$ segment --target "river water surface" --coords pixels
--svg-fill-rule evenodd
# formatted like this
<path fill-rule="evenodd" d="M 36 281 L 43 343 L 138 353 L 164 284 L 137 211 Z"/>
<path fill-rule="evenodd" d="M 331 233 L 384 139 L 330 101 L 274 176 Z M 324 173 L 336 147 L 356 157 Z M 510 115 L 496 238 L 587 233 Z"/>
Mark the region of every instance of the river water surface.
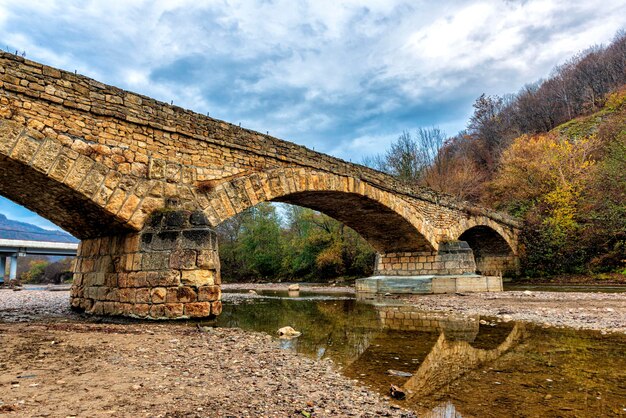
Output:
<path fill-rule="evenodd" d="M 319 359 L 331 359 L 347 377 L 358 380 L 382 394 L 388 395 L 391 383 L 405 392 L 407 398 L 395 402 L 424 416 L 438 417 L 593 417 L 626 416 L 626 336 L 568 329 L 546 328 L 519 322 L 500 322 L 492 318 L 417 311 L 396 301 L 390 303 L 357 301 L 349 294 L 294 293 L 271 291 L 258 291 L 258 297 L 240 293 L 224 293 L 224 312 L 217 318 L 217 326 L 234 327 L 276 334 L 276 330 L 284 326 L 290 326 L 303 333 L 299 338 L 280 340 L 282 347 Z"/>

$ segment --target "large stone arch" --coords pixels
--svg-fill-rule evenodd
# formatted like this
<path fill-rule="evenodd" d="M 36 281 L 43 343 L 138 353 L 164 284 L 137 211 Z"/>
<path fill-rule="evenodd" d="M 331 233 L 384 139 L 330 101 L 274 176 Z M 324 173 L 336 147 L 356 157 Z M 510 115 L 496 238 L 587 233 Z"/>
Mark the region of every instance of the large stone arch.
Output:
<path fill-rule="evenodd" d="M 311 207 L 343 221 L 358 231 L 378 249 L 376 273 L 383 276 L 440 275 L 465 275 L 476 270 L 471 248 L 455 239 L 478 223 L 493 227 L 515 249 L 519 221 L 420 186 L 403 184 L 387 174 L 310 150 L 304 147 L 143 96 L 107 85 L 72 72 L 67 72 L 0 51 L 0 193 L 46 217 L 82 239 L 76 263 L 71 305 L 89 312 L 157 318 L 199 316 L 219 313 L 219 268 L 214 225 L 261 201 L 283 201 Z"/>
<path fill-rule="evenodd" d="M 130 182 L 123 182 L 120 175 L 112 176 L 113 171 L 90 157 L 82 154 L 64 145 L 58 140 L 46 137 L 40 132 L 6 120 L 0 120 L 0 194 L 44 217 L 81 239 L 85 239 L 105 235 L 116 235 L 134 230 L 128 224 L 130 217 L 127 210 L 122 210 L 124 201 L 108 202 L 98 192 L 104 182 L 110 184 L 116 176 L 121 190 L 129 190 Z"/>
<path fill-rule="evenodd" d="M 198 212 L 187 211 L 196 207 L 190 186 L 168 183 L 166 176 L 148 178 L 147 172 L 134 174 L 121 172 L 110 148 L 98 146 L 78 138 L 53 138 L 36 129 L 14 121 L 0 120 L 0 194 L 38 213 L 81 239 L 73 269 L 74 279 L 71 294 L 72 307 L 89 313 L 157 318 L 204 317 L 221 312 L 219 267 L 216 263 L 215 236 L 206 223 L 195 221 Z M 164 209 L 168 197 L 176 201 L 175 208 Z"/>
<path fill-rule="evenodd" d="M 227 219 L 259 203 L 272 201 L 288 203 L 310 208 L 324 213 L 342 222 L 359 233 L 380 253 L 416 252 L 433 251 L 440 245 L 424 216 L 400 197 L 352 177 L 336 175 L 331 173 L 303 168 L 278 168 L 266 171 L 250 173 L 246 175 L 199 187 L 203 194 L 198 200 L 206 202 L 203 209 L 212 225 L 216 226 Z"/>

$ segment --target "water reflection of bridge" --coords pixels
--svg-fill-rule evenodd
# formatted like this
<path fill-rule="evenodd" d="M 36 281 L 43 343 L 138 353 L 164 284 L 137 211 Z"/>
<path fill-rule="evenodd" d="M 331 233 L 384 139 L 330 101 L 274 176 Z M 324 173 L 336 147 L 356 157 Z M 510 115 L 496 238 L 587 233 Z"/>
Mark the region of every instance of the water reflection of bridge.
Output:
<path fill-rule="evenodd" d="M 386 374 L 388 369 L 410 372 L 414 375 L 404 381 L 404 387 L 410 399 L 427 395 L 459 378 L 465 373 L 495 360 L 520 342 L 524 334 L 522 325 L 512 323 L 492 325 L 487 323 L 480 324 L 480 316 L 467 316 L 436 312 L 421 312 L 410 306 L 374 306 L 378 319 L 379 331 L 370 335 L 369 344 L 344 367 L 345 374 L 370 383 L 383 391 L 388 389 L 389 384 L 402 384 L 403 379 Z"/>

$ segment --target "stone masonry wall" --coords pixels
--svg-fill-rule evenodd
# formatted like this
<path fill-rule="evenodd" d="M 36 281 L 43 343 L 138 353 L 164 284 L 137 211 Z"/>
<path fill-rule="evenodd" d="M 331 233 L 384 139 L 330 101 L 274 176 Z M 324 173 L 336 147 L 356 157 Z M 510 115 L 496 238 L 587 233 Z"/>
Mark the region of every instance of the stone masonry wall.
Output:
<path fill-rule="evenodd" d="M 0 53 L 0 117 L 13 120 L 29 127 L 85 156 L 89 156 L 109 168 L 115 167 L 120 174 L 151 180 L 166 180 L 170 184 L 182 184 L 193 187 L 179 189 L 174 193 L 185 194 L 188 200 L 194 200 L 194 188 L 199 182 L 226 179 L 272 168 L 292 166 L 325 171 L 355 178 L 372 184 L 381 189 L 433 204 L 439 208 L 437 216 L 430 219 L 436 226 L 454 223 L 460 211 L 473 216 L 483 216 L 514 227 L 519 225 L 517 221 L 505 215 L 455 200 L 451 197 L 425 188 L 410 187 L 383 173 L 310 150 L 301 146 L 202 115 L 143 96 L 103 84 L 83 76 L 53 68 L 6 53 Z"/>
<path fill-rule="evenodd" d="M 73 308 L 94 314 L 113 315 L 158 319 L 190 318 L 217 315 L 221 312 L 220 271 L 216 234 L 208 226 L 206 218 L 201 212 L 177 211 L 158 211 L 152 215 L 145 229 L 140 233 L 90 239 L 81 242 L 75 264 L 74 284 L 71 293 L 71 304 Z"/>
<path fill-rule="evenodd" d="M 439 251 L 391 253 L 379 254 L 377 256 L 374 275 L 399 276 L 432 275 L 458 275 L 466 273 L 475 273 L 476 269 L 476 265 L 472 250 L 464 241 L 441 242 Z"/>
<path fill-rule="evenodd" d="M 513 276 L 519 274 L 519 259 L 511 254 L 509 255 L 481 255 L 480 257 L 476 257 L 476 268 L 478 273 L 488 276 L 498 275 Z"/>

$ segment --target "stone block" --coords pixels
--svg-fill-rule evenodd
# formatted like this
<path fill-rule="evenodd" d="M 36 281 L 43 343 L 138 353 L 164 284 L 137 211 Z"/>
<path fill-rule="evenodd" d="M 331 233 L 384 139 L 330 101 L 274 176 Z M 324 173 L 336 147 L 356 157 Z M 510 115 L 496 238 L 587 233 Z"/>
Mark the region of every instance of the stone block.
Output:
<path fill-rule="evenodd" d="M 222 302 L 218 300 L 219 301 L 216 301 L 211 303 L 211 314 L 214 315 L 220 315 L 222 311 Z"/>
<path fill-rule="evenodd" d="M 143 270 L 164 270 L 169 268 L 170 262 L 169 258 L 170 258 L 169 252 L 165 251 L 160 252 L 152 252 L 144 253 L 141 258 L 141 266 Z"/>
<path fill-rule="evenodd" d="M 197 255 L 195 250 L 187 249 L 180 249 L 171 252 L 169 260 L 169 267 L 173 269 L 184 270 L 192 270 L 196 268 L 196 261 Z"/>
<path fill-rule="evenodd" d="M 89 310 L 88 313 L 90 313 L 96 315 L 103 315 L 104 313 L 104 307 L 103 302 L 95 301 L 94 302 L 92 306 Z"/>
<path fill-rule="evenodd" d="M 496 292 L 503 291 L 503 288 L 502 277 L 498 276 L 488 276 L 486 277 L 487 283 L 487 291 L 492 292 Z"/>
<path fill-rule="evenodd" d="M 219 259 L 218 256 L 217 251 L 211 250 L 199 250 L 197 256 L 197 266 L 202 269 L 215 270 L 219 263 Z"/>
<path fill-rule="evenodd" d="M 189 218 L 189 213 L 185 211 L 169 211 L 164 214 L 164 218 L 162 224 L 164 229 L 179 230 L 183 229 L 186 225 Z"/>
<path fill-rule="evenodd" d="M 162 318 L 166 318 L 165 307 L 165 305 L 161 304 L 156 304 L 158 305 L 153 305 L 151 306 L 149 316 L 156 319 Z"/>
<path fill-rule="evenodd" d="M 473 276 L 467 277 L 459 276 L 457 279 L 456 292 L 482 292 L 487 291 L 487 282 L 486 277 L 482 276 Z"/>
<path fill-rule="evenodd" d="M 169 303 L 162 305 L 164 308 L 164 313 L 165 317 L 172 319 L 182 317 L 184 313 L 184 304 L 182 303 Z"/>
<path fill-rule="evenodd" d="M 184 309 L 185 315 L 192 318 L 197 317 L 208 317 L 211 313 L 211 303 L 207 302 L 196 302 L 192 303 L 184 303 Z"/>
<path fill-rule="evenodd" d="M 157 304 L 164 303 L 166 299 L 167 290 L 162 287 L 158 287 L 156 288 L 151 289 L 151 299 L 152 303 Z"/>
<path fill-rule="evenodd" d="M 130 303 L 120 303 L 120 315 L 129 316 L 133 314 L 134 304 Z"/>
<path fill-rule="evenodd" d="M 132 288 L 121 288 L 123 289 L 119 289 L 118 295 L 119 297 L 119 301 L 125 303 L 134 303 L 136 298 L 136 289 Z"/>
<path fill-rule="evenodd" d="M 180 280 L 180 272 L 171 270 L 162 271 L 148 272 L 146 273 L 149 286 L 156 287 L 166 287 L 177 286 L 181 283 Z"/>
<path fill-rule="evenodd" d="M 197 299 L 197 295 L 194 289 L 190 287 L 186 286 L 181 286 L 174 289 L 168 290 L 166 300 L 169 303 L 173 303 L 178 302 L 182 303 L 195 302 Z"/>
<path fill-rule="evenodd" d="M 435 277 L 432 281 L 432 293 L 436 294 L 447 293 L 456 293 L 456 279 L 452 277 Z"/>
<path fill-rule="evenodd" d="M 190 223 L 195 226 L 205 226 L 209 225 L 209 222 L 207 216 L 201 211 L 195 211 L 191 213 L 190 218 Z"/>
<path fill-rule="evenodd" d="M 147 317 L 149 314 L 151 305 L 147 304 L 139 303 L 135 303 L 133 306 L 133 315 L 140 317 Z"/>
<path fill-rule="evenodd" d="M 163 231 L 157 233 L 153 235 L 151 245 L 152 250 L 172 250 L 176 248 L 179 235 L 179 232 L 175 231 Z M 182 245 L 183 248 L 192 248 L 187 246 Z"/>
<path fill-rule="evenodd" d="M 131 272 L 127 274 L 127 287 L 133 287 L 140 288 L 148 286 L 147 277 L 147 272 L 143 271 L 136 272 Z"/>
<path fill-rule="evenodd" d="M 140 288 L 136 290 L 135 297 L 135 302 L 138 303 L 147 303 L 151 302 L 150 288 Z"/>
<path fill-rule="evenodd" d="M 194 270 L 185 270 L 181 272 L 181 282 L 184 284 L 196 286 L 209 285 L 214 285 L 214 272 L 211 270 L 198 269 Z"/>
<path fill-rule="evenodd" d="M 210 230 L 186 230 L 182 232 L 181 245 L 182 248 L 193 249 L 201 249 L 212 248 L 212 239 L 215 233 Z"/>
<path fill-rule="evenodd" d="M 221 299 L 221 291 L 220 286 L 216 285 L 211 286 L 200 286 L 197 290 L 198 301 L 216 301 Z"/>
<path fill-rule="evenodd" d="M 106 302 L 102 302 L 102 306 L 103 314 L 106 315 L 118 315 L 119 313 L 115 302 L 107 301 Z"/>

